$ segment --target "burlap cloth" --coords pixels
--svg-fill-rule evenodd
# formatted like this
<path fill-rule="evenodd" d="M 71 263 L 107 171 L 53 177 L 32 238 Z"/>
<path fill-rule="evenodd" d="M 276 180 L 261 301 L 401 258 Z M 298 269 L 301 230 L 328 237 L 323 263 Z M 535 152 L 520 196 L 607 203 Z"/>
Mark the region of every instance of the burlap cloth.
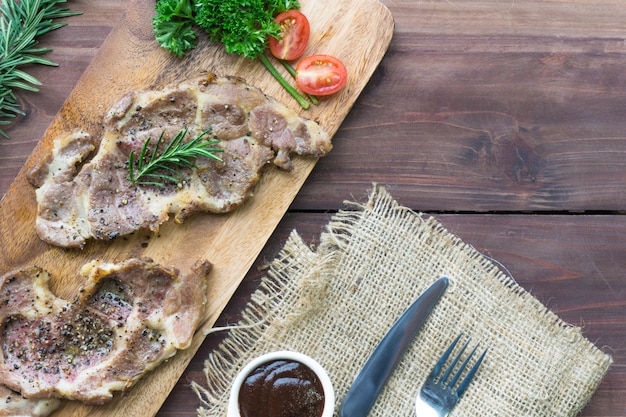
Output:
<path fill-rule="evenodd" d="M 327 370 L 336 389 L 337 408 L 364 362 L 393 322 L 425 288 L 441 275 L 450 277 L 450 285 L 390 379 L 371 411 L 370 416 L 412 416 L 415 395 L 438 357 L 460 332 L 471 336 L 471 345 L 478 342 L 490 350 L 476 378 L 451 416 L 485 417 L 492 416 L 574 416 L 585 406 L 613 360 L 583 337 L 580 329 L 565 323 L 476 250 L 445 230 L 433 217 L 428 218 L 399 205 L 383 188 L 374 187 L 366 204 L 347 203 L 347 208 L 335 215 L 322 235 L 317 250 L 311 251 L 294 230 L 278 257 L 273 261 L 260 289 L 255 293 L 238 328 L 230 330 L 227 337 L 207 359 L 205 366 L 207 385 L 193 384 L 201 400 L 200 416 L 225 416 L 230 385 L 237 372 L 253 357 L 273 350 L 286 349 L 303 352 L 317 359 Z"/>

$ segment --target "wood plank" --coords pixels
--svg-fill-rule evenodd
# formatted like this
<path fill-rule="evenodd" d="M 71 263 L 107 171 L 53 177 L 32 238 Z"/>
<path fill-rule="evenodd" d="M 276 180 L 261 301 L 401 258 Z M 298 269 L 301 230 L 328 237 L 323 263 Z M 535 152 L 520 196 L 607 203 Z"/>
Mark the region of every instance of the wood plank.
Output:
<path fill-rule="evenodd" d="M 506 2 L 473 0 L 460 2 L 389 2 L 396 21 L 396 33 L 389 50 L 358 103 L 337 134 L 333 154 L 320 163 L 292 206 L 295 210 L 337 208 L 341 203 L 335 196 L 347 196 L 357 182 L 364 187 L 374 181 L 384 183 L 407 203 L 423 210 L 478 211 L 544 211 L 623 210 L 626 205 L 626 120 L 623 103 L 626 99 L 626 72 L 622 71 L 626 52 L 622 29 L 626 10 L 620 2 L 562 1 L 540 1 Z"/>
<path fill-rule="evenodd" d="M 326 1 L 302 1 L 302 9 L 310 19 L 312 32 L 307 54 L 324 52 L 338 57 L 348 66 L 349 78 L 346 87 L 336 95 L 320 100 L 320 104 L 305 113 L 281 88 L 258 62 L 225 54 L 221 46 L 212 44 L 204 37 L 197 48 L 181 62 L 159 47 L 154 40 L 151 23 L 154 2 L 134 0 L 129 5 L 122 21 L 110 34 L 49 127 L 0 204 L 0 209 L 7 214 L 0 219 L 0 270 L 6 271 L 35 263 L 53 274 L 52 288 L 59 296 L 71 298 L 83 280 L 76 274 L 82 264 L 96 258 L 109 262 L 145 255 L 162 264 L 174 266 L 186 272 L 197 259 L 207 259 L 214 263 L 208 290 L 210 307 L 206 319 L 209 326 L 213 323 L 241 281 L 316 163 L 314 158 L 297 158 L 293 172 L 267 171 L 258 185 L 253 199 L 229 215 L 197 215 L 178 227 L 171 222 L 162 227 L 158 235 L 140 233 L 110 242 L 91 242 L 82 250 L 68 250 L 52 247 L 39 240 L 34 231 L 36 208 L 33 189 L 27 182 L 24 174 L 51 146 L 53 139 L 62 132 L 78 127 L 96 135 L 101 131 L 100 123 L 106 111 L 128 90 L 154 88 L 207 71 L 222 75 L 237 75 L 310 118 L 318 121 L 332 137 L 385 53 L 393 33 L 393 20 L 387 9 L 376 0 Z M 67 401 L 56 414 L 67 416 L 154 415 L 204 338 L 200 331 L 190 347 L 147 376 L 129 393 L 102 407 L 89 407 Z"/>
<path fill-rule="evenodd" d="M 433 214 L 447 229 L 485 255 L 494 259 L 523 287 L 567 322 L 583 328 L 583 334 L 598 347 L 613 356 L 615 362 L 589 404 L 579 416 L 584 417 L 622 416 L 626 406 L 626 308 L 626 281 L 622 278 L 626 267 L 626 216 L 582 215 L 496 215 L 474 214 L 452 215 Z M 226 307 L 215 325 L 222 326 L 236 323 L 245 304 L 265 273 L 264 266 L 276 256 L 290 233 L 295 229 L 310 245 L 317 246 L 319 235 L 333 213 L 288 213 L 283 219 L 233 298 L 234 302 Z M 159 417 L 195 416 L 200 403 L 188 385 L 193 381 L 202 384 L 206 380 L 202 372 L 204 358 L 217 346 L 224 336 L 217 333 L 208 336 L 178 383 L 176 388 L 158 413 Z M 355 187 L 352 193 L 359 194 L 359 189 Z"/>

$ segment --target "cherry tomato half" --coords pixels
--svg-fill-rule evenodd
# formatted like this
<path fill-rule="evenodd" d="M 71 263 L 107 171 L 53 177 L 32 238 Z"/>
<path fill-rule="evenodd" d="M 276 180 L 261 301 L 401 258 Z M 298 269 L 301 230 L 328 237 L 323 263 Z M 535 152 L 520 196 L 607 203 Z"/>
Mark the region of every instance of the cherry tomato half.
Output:
<path fill-rule="evenodd" d="M 347 70 L 343 63 L 338 59 L 332 56 L 319 54 L 307 57 L 301 60 L 297 66 L 296 85 L 304 92 L 316 96 L 322 96 L 332 94 L 340 90 L 346 84 L 347 78 Z"/>
<path fill-rule="evenodd" d="M 310 32 L 310 27 L 309 22 L 305 15 L 297 10 L 289 10 L 276 15 L 276 21 L 281 27 L 281 34 L 279 40 L 271 36 L 268 37 L 269 49 L 273 56 L 279 59 L 286 60 L 294 60 L 300 57 L 303 53 L 308 43 Z"/>

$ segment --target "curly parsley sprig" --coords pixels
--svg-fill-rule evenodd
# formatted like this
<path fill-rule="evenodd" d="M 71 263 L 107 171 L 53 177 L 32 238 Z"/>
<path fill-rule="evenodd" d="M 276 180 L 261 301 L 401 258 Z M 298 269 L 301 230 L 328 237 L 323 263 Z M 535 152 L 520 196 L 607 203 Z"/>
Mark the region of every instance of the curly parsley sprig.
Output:
<path fill-rule="evenodd" d="M 80 12 L 72 12 L 67 8 L 57 7 L 67 0 L 4 0 L 0 6 L 0 125 L 7 125 L 11 123 L 11 119 L 24 114 L 16 98 L 15 89 L 37 92 L 41 82 L 31 75 L 19 68 L 31 64 L 37 64 L 49 66 L 58 66 L 53 62 L 40 56 L 52 50 L 49 48 L 37 47 L 39 37 L 51 31 L 61 28 L 68 23 L 57 22 L 53 20 L 81 14 Z M 8 138 L 7 133 L 0 129 L 0 135 Z"/>
<path fill-rule="evenodd" d="M 194 159 L 198 157 L 204 157 L 216 160 L 221 162 L 223 160 L 215 154 L 224 150 L 213 146 L 220 140 L 208 140 L 204 138 L 208 131 L 203 132 L 189 142 L 183 142 L 188 130 L 184 129 L 177 134 L 161 153 L 159 152 L 165 132 L 162 132 L 152 152 L 149 151 L 150 137 L 144 142 L 138 158 L 136 160 L 134 150 L 129 153 L 128 168 L 129 174 L 128 179 L 132 184 L 141 185 L 155 185 L 159 187 L 165 187 L 164 180 L 170 181 L 176 184 L 180 182 L 180 168 L 197 168 Z"/>
<path fill-rule="evenodd" d="M 190 50 L 196 47 L 197 39 L 196 27 L 204 30 L 212 41 L 222 43 L 227 53 L 236 54 L 252 59 L 259 59 L 266 68 L 289 94 L 304 108 L 308 109 L 311 103 L 291 85 L 284 78 L 265 55 L 268 45 L 268 36 L 279 37 L 281 32 L 280 26 L 273 17 L 283 11 L 300 8 L 298 0 L 158 0 L 155 6 L 156 14 L 153 19 L 153 31 L 158 42 L 165 49 L 180 57 Z"/>
<path fill-rule="evenodd" d="M 155 6 L 156 13 L 153 19 L 153 29 L 156 39 L 161 46 L 171 52 L 179 58 L 182 58 L 186 52 L 196 47 L 197 43 L 197 36 L 194 27 L 194 9 L 191 0 L 182 0 L 168 1 L 158 0 Z"/>

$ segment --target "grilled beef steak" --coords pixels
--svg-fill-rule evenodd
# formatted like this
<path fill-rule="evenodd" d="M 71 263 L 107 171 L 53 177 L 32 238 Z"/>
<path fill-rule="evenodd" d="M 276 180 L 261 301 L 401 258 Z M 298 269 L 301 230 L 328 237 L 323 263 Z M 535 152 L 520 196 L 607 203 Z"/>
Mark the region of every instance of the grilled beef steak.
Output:
<path fill-rule="evenodd" d="M 51 414 L 60 405 L 60 401 L 57 399 L 26 399 L 18 393 L 0 385 L 0 417 L 24 417 L 28 416 L 33 417 L 45 417 Z"/>
<path fill-rule="evenodd" d="M 89 238 L 106 240 L 142 229 L 157 230 L 172 214 L 178 223 L 197 211 L 221 213 L 230 211 L 242 204 L 251 194 L 264 168 L 272 163 L 287 171 L 292 169 L 291 153 L 321 157 L 332 149 L 330 138 L 317 123 L 306 119 L 237 78 L 204 76 L 159 90 L 130 92 L 110 109 L 104 121 L 104 134 L 97 140 L 84 131 L 66 133 L 55 140 L 53 148 L 42 161 L 28 172 L 28 179 L 37 189 L 38 213 L 36 223 L 37 234 L 46 242 L 63 247 L 82 247 Z M 163 186 L 132 184 L 129 180 L 128 164 L 130 152 L 139 155 L 146 140 L 150 139 L 149 153 L 163 133 L 163 149 L 182 129 L 188 129 L 184 143 L 207 131 L 207 137 L 219 140 L 221 162 L 205 157 L 195 159 L 195 167 L 183 168 L 176 183 L 164 179 Z M 97 154 L 85 162 L 91 151 L 97 148 Z"/>
<path fill-rule="evenodd" d="M 20 392 L 25 398 L 62 398 L 73 399 L 92 404 L 104 403 L 112 398 L 113 392 L 127 390 L 141 377 L 181 349 L 188 347 L 195 331 L 203 318 L 206 306 L 206 278 L 212 266 L 207 262 L 197 263 L 189 274 L 181 275 L 175 268 L 165 268 L 148 259 L 130 259 L 119 264 L 86 264 L 82 273 L 89 276 L 86 283 L 72 302 L 55 297 L 48 288 L 49 274 L 37 267 L 29 267 L 6 274 L 0 278 L 0 382 L 10 389 Z"/>

